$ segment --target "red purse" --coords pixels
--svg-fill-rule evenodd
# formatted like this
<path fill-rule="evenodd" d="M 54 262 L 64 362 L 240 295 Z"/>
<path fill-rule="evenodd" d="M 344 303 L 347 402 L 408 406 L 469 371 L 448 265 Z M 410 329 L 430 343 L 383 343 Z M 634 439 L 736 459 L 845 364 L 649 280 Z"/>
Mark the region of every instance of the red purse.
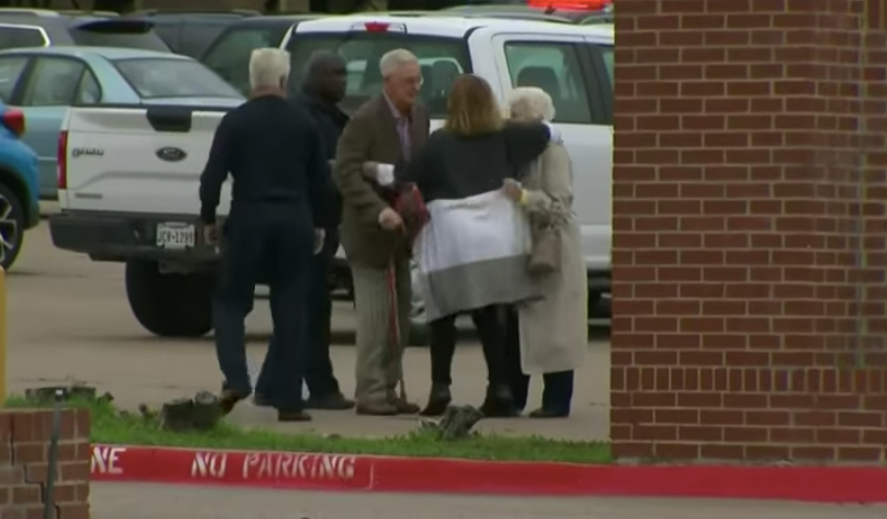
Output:
<path fill-rule="evenodd" d="M 413 183 L 408 183 L 398 187 L 392 206 L 395 211 L 400 215 L 404 223 L 405 230 L 410 243 L 418 236 L 424 226 L 428 221 L 430 216 L 418 187 Z"/>

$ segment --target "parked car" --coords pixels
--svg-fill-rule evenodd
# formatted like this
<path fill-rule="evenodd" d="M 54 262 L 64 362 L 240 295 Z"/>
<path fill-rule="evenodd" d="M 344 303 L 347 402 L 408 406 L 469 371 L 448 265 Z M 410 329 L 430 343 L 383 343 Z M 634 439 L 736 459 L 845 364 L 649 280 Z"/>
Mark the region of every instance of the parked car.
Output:
<path fill-rule="evenodd" d="M 196 60 L 170 53 L 107 47 L 36 47 L 0 51 L 0 100 L 7 104 L 20 108 L 28 120 L 29 129 L 23 140 L 37 152 L 40 163 L 40 197 L 55 198 L 57 194 L 57 148 L 59 131 L 68 108 L 71 104 L 87 105 L 138 102 L 152 102 L 158 98 L 188 96 L 227 98 L 240 95 L 217 76 Z"/>
<path fill-rule="evenodd" d="M 38 195 L 38 163 L 36 153 L 20 139 L 26 129 L 25 114 L 21 110 L 10 108 L 0 101 L 0 267 L 7 270 L 13 265 L 22 247 L 25 230 L 35 227 L 39 223 L 40 213 Z"/>
<path fill-rule="evenodd" d="M 155 32 L 160 36 L 173 52 L 198 59 L 205 53 L 207 49 L 229 25 L 242 19 L 260 15 L 260 12 L 247 10 L 208 11 L 149 10 L 135 12 L 125 16 L 126 19 L 142 20 L 153 24 Z"/>
<path fill-rule="evenodd" d="M 153 30 L 153 24 L 142 20 L 120 18 L 115 15 L 98 13 L 61 12 L 37 9 L 0 9 L 0 50 L 27 47 L 41 47 L 62 45 L 126 47 L 169 52 L 169 48 Z"/>
<path fill-rule="evenodd" d="M 293 30 L 302 22 L 315 19 L 323 15 L 315 14 L 305 14 L 303 15 L 259 16 L 246 18 L 235 22 L 228 26 L 210 46 L 200 60 L 202 62 L 245 95 L 249 90 L 248 63 L 253 49 L 264 47 L 283 47 Z"/>
<path fill-rule="evenodd" d="M 590 15 L 588 11 L 553 9 L 543 9 L 527 5 L 523 3 L 509 3 L 507 4 L 488 4 L 459 6 L 436 11 L 436 15 L 451 16 L 482 17 L 488 17 L 543 21 L 559 23 L 578 23 Z"/>
<path fill-rule="evenodd" d="M 228 109 L 168 105 L 164 106 L 74 106 L 64 126 L 68 141 L 60 150 L 66 168 L 60 183 L 60 213 L 49 219 L 54 244 L 59 248 L 86 254 L 95 260 L 125 262 L 127 296 L 134 315 L 147 330 L 158 335 L 199 336 L 209 332 L 213 269 L 218 257 L 216 249 L 203 243 L 196 199 L 200 175 L 216 126 Z M 612 152 L 612 61 L 614 30 L 611 24 L 586 25 L 472 17 L 402 16 L 379 14 L 331 17 L 301 22 L 293 33 L 279 42 L 292 53 L 294 83 L 315 49 L 335 49 L 345 58 L 348 77 L 347 94 L 342 106 L 350 111 L 381 91 L 383 78 L 377 64 L 384 53 L 397 47 L 409 47 L 419 58 L 424 77 L 420 98 L 428 108 L 435 128 L 441 124 L 453 78 L 466 70 L 485 77 L 501 100 L 515 86 L 540 86 L 552 95 L 558 112 L 553 122 L 558 126 L 575 164 L 575 207 L 580 223 L 592 307 L 596 307 L 610 288 L 610 264 Z M 414 292 L 414 329 L 424 330 L 422 294 Z M 341 286 L 349 281 L 347 258 L 340 256 Z M 76 159 L 78 151 L 100 146 L 103 154 Z M 218 214 L 227 214 L 230 184 L 226 184 Z M 170 162 L 161 156 L 169 149 L 179 149 L 182 160 Z"/>

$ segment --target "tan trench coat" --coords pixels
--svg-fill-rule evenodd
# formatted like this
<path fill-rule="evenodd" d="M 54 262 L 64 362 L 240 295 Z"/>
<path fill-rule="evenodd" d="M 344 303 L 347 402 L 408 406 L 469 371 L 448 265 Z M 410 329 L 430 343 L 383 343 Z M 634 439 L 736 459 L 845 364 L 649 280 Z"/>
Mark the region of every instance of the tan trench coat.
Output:
<path fill-rule="evenodd" d="M 571 207 L 573 199 L 571 162 L 566 149 L 561 144 L 552 144 L 531 167 L 523 182 L 527 192 L 524 206 L 530 218 L 548 218 L 555 215 L 567 222 L 561 229 L 561 266 L 559 271 L 539 278 L 544 292 L 542 299 L 523 304 L 518 307 L 521 345 L 521 365 L 525 374 L 549 373 L 572 370 L 582 365 L 587 349 L 587 307 L 588 301 L 586 272 L 582 255 L 580 229 Z"/>

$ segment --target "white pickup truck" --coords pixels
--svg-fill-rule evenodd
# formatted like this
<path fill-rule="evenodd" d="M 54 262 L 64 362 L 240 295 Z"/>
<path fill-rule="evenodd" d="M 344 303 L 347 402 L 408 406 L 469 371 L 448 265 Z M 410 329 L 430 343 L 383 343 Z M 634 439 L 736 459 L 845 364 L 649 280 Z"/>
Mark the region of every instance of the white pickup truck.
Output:
<path fill-rule="evenodd" d="M 216 251 L 200 242 L 198 183 L 216 125 L 228 107 L 140 106 L 74 106 L 66 118 L 59 147 L 60 213 L 49 220 L 56 247 L 88 254 L 96 261 L 126 262 L 126 286 L 130 305 L 138 321 L 152 333 L 167 336 L 199 336 L 211 330 L 210 300 Z M 463 71 L 484 76 L 501 99 L 515 86 L 539 86 L 552 95 L 557 112 L 554 122 L 560 128 L 574 164 L 575 209 L 581 225 L 590 292 L 590 309 L 594 309 L 610 287 L 613 25 L 577 26 L 544 22 L 470 17 L 412 17 L 389 15 L 353 15 L 302 22 L 281 44 L 292 53 L 296 73 L 315 50 L 330 49 L 339 52 L 347 61 L 348 85 L 343 107 L 350 111 L 381 90 L 382 80 L 377 64 L 383 53 L 398 47 L 409 48 L 421 61 L 424 80 L 421 96 L 437 125 L 444 116 L 447 96 L 453 79 Z M 226 214 L 229 195 L 224 192 L 219 214 Z M 348 270 L 342 261 L 343 280 Z"/>

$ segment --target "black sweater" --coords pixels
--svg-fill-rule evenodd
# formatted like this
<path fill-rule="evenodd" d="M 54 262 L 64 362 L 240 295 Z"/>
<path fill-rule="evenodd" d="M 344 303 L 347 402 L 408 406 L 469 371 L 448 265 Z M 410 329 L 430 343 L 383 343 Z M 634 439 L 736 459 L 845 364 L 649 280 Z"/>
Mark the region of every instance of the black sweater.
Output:
<path fill-rule="evenodd" d="M 336 224 L 335 202 L 329 179 L 328 165 L 317 126 L 306 112 L 281 97 L 273 96 L 262 96 L 249 101 L 225 115 L 216 130 L 209 157 L 200 181 L 201 221 L 208 223 L 214 223 L 222 185 L 230 172 L 234 180 L 232 191 L 232 208 L 240 203 L 274 202 L 292 204 L 295 215 L 310 209 L 314 227 L 322 229 Z"/>
<path fill-rule="evenodd" d="M 539 123 L 529 124 L 509 124 L 503 130 L 493 133 L 474 136 L 461 136 L 444 129 L 440 129 L 432 133 L 427 142 L 408 165 L 396 167 L 395 178 L 398 183 L 415 183 L 427 203 L 439 199 L 463 199 L 501 188 L 506 178 L 517 178 L 520 171 L 544 152 L 550 140 L 550 131 L 546 125 Z"/>

